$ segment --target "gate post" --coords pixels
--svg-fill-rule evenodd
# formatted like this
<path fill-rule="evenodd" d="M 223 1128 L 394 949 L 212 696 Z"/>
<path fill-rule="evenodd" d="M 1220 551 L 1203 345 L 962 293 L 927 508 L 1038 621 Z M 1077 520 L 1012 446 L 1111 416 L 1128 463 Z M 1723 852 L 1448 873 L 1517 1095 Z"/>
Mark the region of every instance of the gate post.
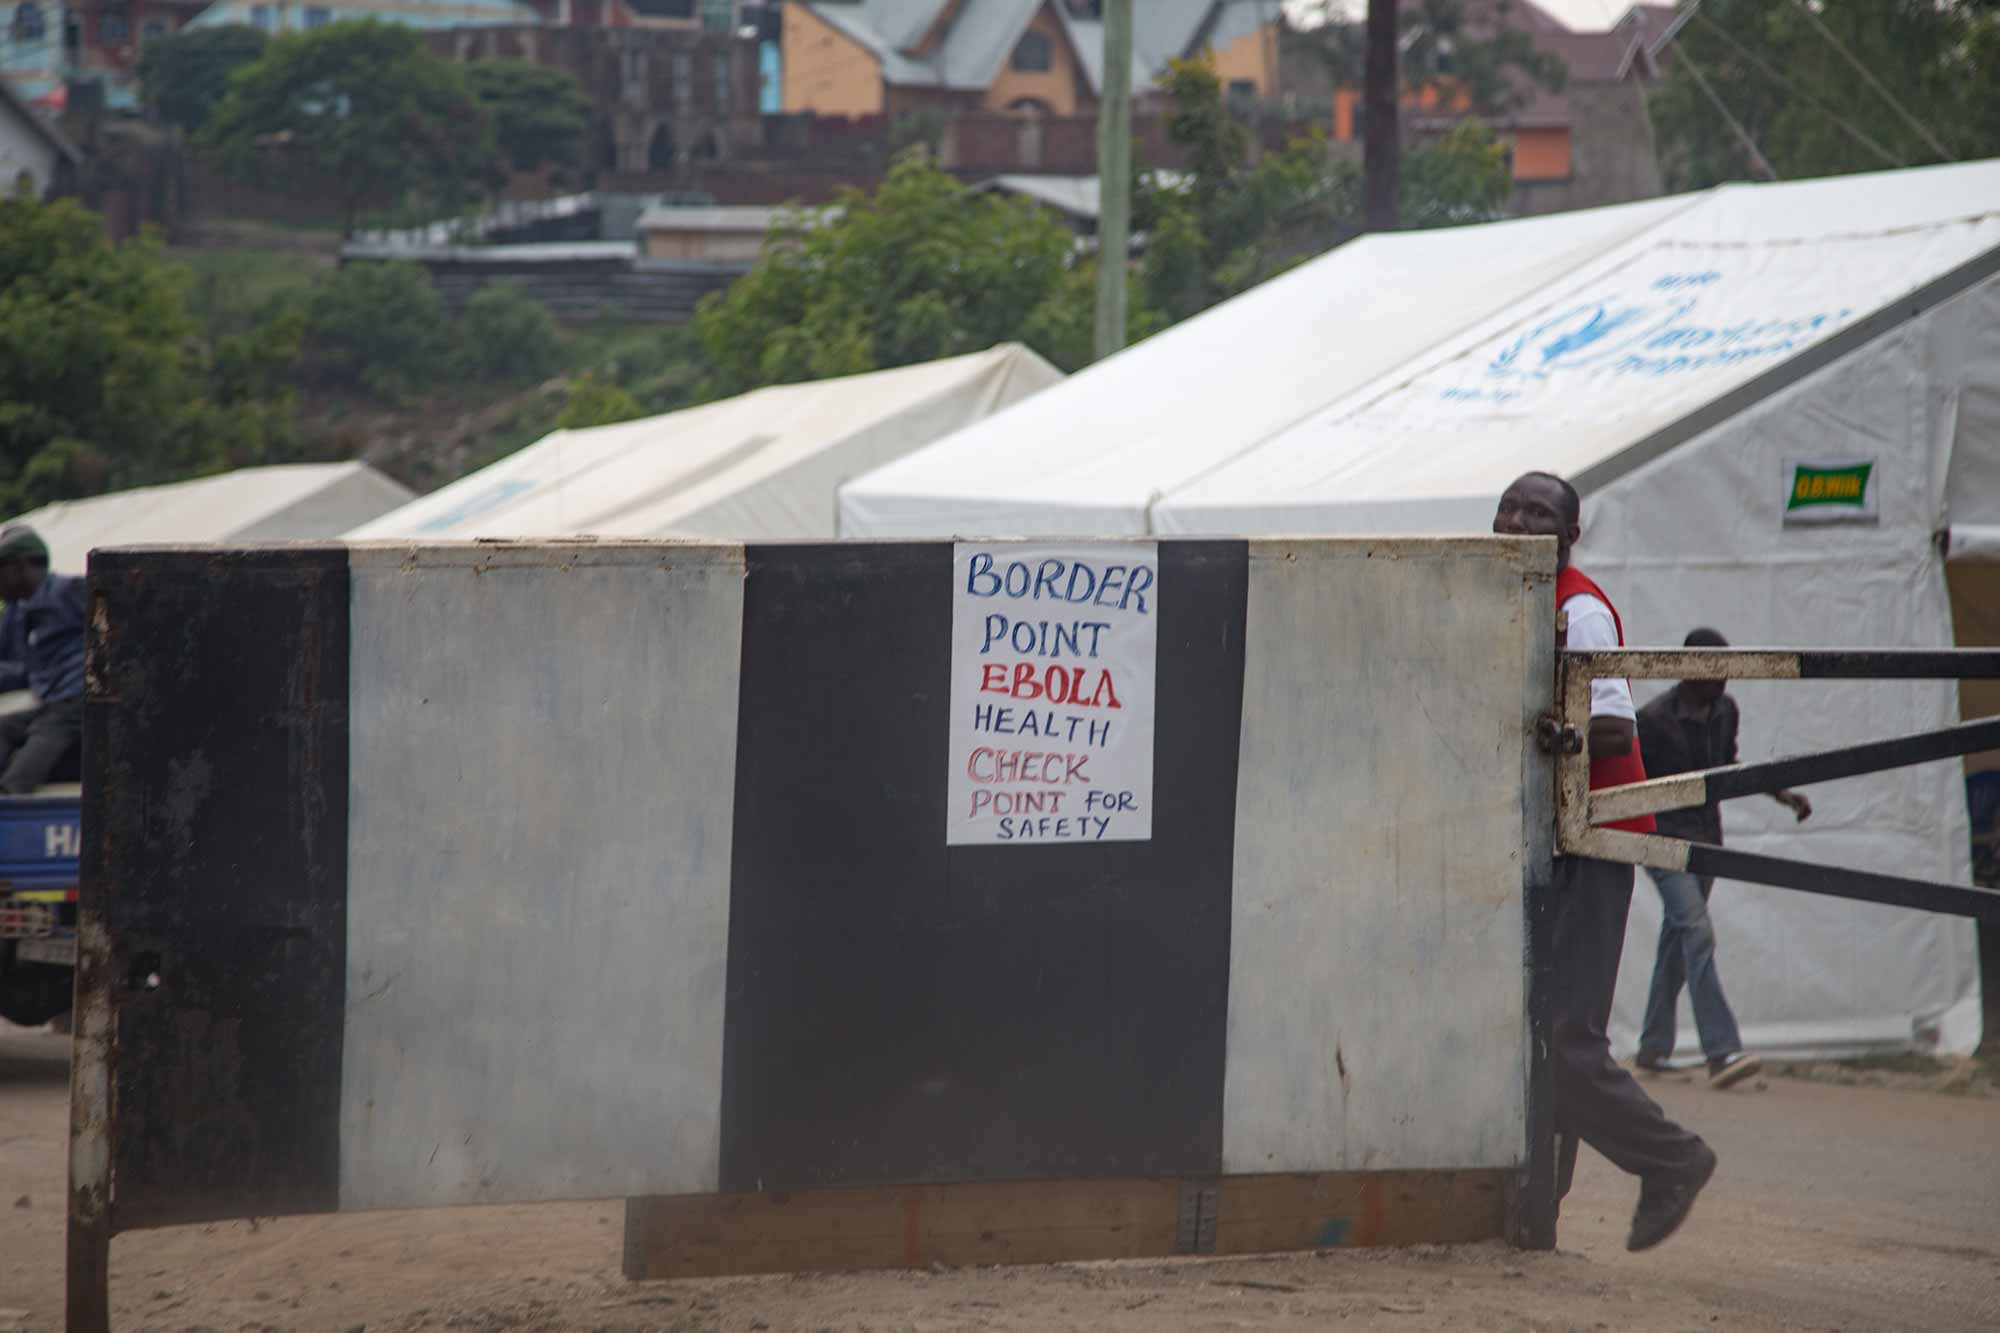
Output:
<path fill-rule="evenodd" d="M 73 1020 L 66 1270 L 66 1333 L 109 1333 L 108 1277 L 111 1235 L 111 1054 L 113 1031 L 110 985 L 111 946 L 93 895 L 80 902 Z"/>
<path fill-rule="evenodd" d="M 1505 1230 L 1508 1242 L 1519 1249 L 1555 1249 L 1558 1208 L 1553 1072 L 1549 1057 L 1556 976 L 1553 959 L 1555 914 L 1553 859 L 1556 853 L 1556 785 L 1562 768 L 1557 760 L 1541 749 L 1537 733 L 1551 700 L 1561 701 L 1564 686 L 1560 652 L 1566 645 L 1566 617 L 1558 610 L 1555 637 L 1535 656 L 1526 676 L 1531 691 L 1537 681 L 1544 682 L 1551 694 L 1524 699 L 1525 744 L 1522 795 L 1524 954 L 1527 990 L 1526 1155 L 1522 1169 L 1510 1179 L 1506 1200 Z"/>

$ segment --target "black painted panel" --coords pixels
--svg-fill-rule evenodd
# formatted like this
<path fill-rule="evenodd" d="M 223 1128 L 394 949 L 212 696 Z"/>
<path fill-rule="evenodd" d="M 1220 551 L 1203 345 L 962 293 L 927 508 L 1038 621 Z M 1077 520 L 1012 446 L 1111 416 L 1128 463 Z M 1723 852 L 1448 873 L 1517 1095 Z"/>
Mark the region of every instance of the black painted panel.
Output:
<path fill-rule="evenodd" d="M 92 628 L 86 713 L 83 896 L 112 932 L 115 997 L 114 1223 L 119 1229 L 227 1217 L 329 1211 L 335 1208 L 345 959 L 349 582 L 342 548 L 253 552 L 117 551 L 91 559 Z"/>
<path fill-rule="evenodd" d="M 1231 542 L 1161 544 L 1153 840 L 1140 843 L 945 848 L 952 571 L 950 545 L 750 548 L 745 610 L 724 1065 L 721 1188 L 730 1192 L 905 1181 L 1212 1174 L 1220 1170 L 1232 863 L 1248 549 Z"/>

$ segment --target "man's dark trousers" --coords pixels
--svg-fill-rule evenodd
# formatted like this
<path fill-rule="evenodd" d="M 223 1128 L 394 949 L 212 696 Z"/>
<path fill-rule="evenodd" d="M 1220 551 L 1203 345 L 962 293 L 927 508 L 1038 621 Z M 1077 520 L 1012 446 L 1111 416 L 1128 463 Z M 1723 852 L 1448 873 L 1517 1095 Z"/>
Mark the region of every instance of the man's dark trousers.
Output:
<path fill-rule="evenodd" d="M 81 744 L 83 698 L 75 697 L 0 717 L 0 795 L 28 795 L 48 781 L 53 770 Z"/>
<path fill-rule="evenodd" d="M 1554 1071 L 1556 1128 L 1561 1136 L 1558 1187 L 1565 1196 L 1572 1181 L 1579 1139 L 1586 1142 L 1624 1171 L 1643 1177 L 1691 1169 L 1699 1155 L 1700 1139 L 1670 1121 L 1627 1071 L 1612 1059 L 1607 1032 L 1633 884 L 1633 866 L 1587 858 L 1565 857 L 1556 861 L 1556 915 L 1554 951 L 1556 998 L 1551 1057 Z"/>

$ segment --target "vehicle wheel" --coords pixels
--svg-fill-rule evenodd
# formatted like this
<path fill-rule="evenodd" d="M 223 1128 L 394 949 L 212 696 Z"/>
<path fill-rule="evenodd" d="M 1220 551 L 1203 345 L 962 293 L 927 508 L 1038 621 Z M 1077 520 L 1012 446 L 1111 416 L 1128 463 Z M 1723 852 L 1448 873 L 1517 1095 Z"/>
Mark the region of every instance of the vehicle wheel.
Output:
<path fill-rule="evenodd" d="M 42 963 L 16 964 L 12 958 L 13 945 L 4 944 L 4 959 L 0 959 L 0 1017 L 18 1026 L 39 1027 L 70 1008 L 72 1003 L 73 975 L 70 968 Z"/>

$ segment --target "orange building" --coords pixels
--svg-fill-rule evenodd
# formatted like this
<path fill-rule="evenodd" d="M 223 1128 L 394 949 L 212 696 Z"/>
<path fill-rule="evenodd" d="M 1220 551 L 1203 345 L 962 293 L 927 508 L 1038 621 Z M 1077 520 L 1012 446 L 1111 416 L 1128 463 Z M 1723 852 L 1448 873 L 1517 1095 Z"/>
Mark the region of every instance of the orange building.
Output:
<path fill-rule="evenodd" d="M 1568 185 L 1579 175 L 1579 159 L 1590 156 L 1587 145 L 1607 90 L 1618 89 L 1632 95 L 1612 99 L 1621 104 L 1643 95 L 1636 90 L 1657 73 L 1648 47 L 1674 17 L 1670 5 L 1634 4 L 1610 31 L 1573 32 L 1544 10 L 1520 0 L 1508 8 L 1489 7 L 1489 22 L 1503 22 L 1527 33 L 1539 51 L 1558 56 L 1567 68 L 1567 82 L 1560 92 L 1526 85 L 1521 103 L 1504 115 L 1484 118 L 1510 149 L 1514 181 L 1521 190 Z M 1405 92 L 1402 102 L 1405 125 L 1415 140 L 1443 132 L 1474 113 L 1463 91 L 1442 83 Z M 1342 87 L 1334 95 L 1332 137 L 1339 143 L 1359 139 L 1360 90 Z"/>
<path fill-rule="evenodd" d="M 1067 117 L 1094 113 L 1101 84 L 1103 41 L 1100 0 L 788 0 L 783 11 L 782 65 L 784 111 L 853 117 L 900 114 L 928 108 Z M 1169 60 L 1207 54 L 1232 95 L 1269 98 L 1277 94 L 1280 9 L 1277 0 L 1142 0 L 1135 7 L 1133 88 L 1140 99 L 1166 73 Z"/>

